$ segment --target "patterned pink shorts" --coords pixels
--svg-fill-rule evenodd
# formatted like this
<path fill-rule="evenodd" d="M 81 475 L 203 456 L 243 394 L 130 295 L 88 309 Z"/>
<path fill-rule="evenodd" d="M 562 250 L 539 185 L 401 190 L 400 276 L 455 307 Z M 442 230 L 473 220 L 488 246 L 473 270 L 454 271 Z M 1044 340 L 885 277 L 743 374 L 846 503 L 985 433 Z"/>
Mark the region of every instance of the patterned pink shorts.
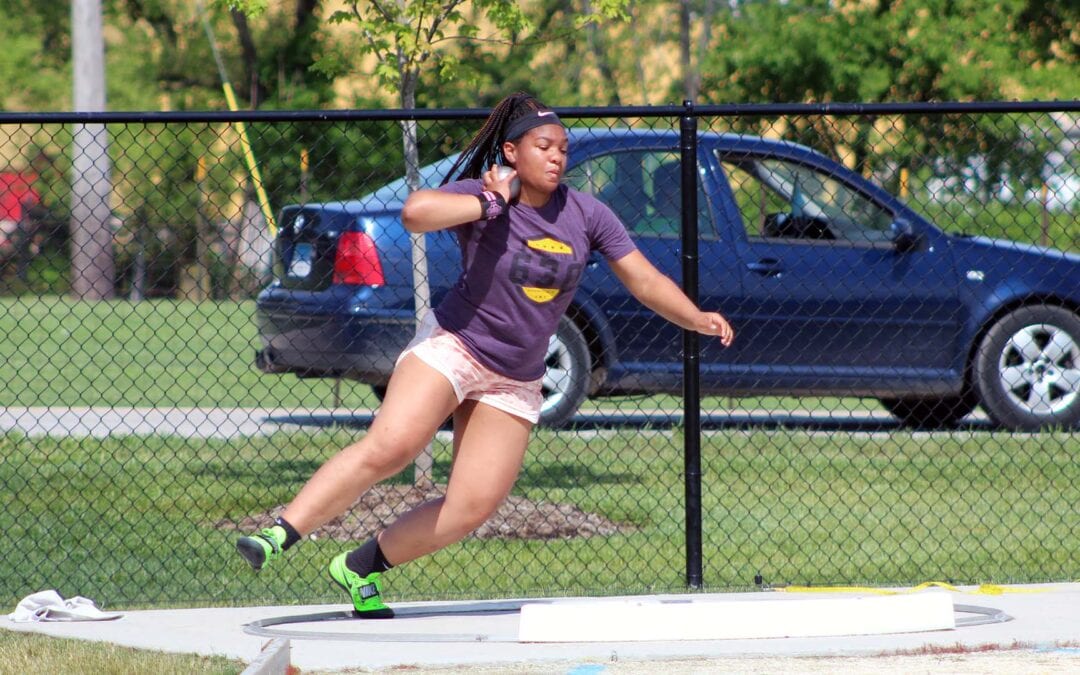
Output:
<path fill-rule="evenodd" d="M 459 403 L 468 400 L 475 400 L 529 421 L 534 424 L 538 421 L 542 403 L 541 378 L 531 381 L 520 381 L 496 373 L 478 362 L 455 335 L 441 328 L 432 312 L 428 312 L 423 318 L 414 338 L 397 359 L 398 364 L 408 354 L 412 353 L 444 376 L 452 385 Z"/>

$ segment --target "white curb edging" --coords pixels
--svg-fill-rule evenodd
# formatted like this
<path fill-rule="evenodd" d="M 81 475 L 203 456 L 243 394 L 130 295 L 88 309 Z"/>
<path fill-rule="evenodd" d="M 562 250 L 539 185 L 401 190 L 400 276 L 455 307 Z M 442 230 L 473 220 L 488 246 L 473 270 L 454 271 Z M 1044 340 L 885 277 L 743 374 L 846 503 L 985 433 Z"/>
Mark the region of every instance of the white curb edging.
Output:
<path fill-rule="evenodd" d="M 518 638 L 522 642 L 565 642 L 703 640 L 870 635 L 956 629 L 953 602 L 947 593 L 931 591 L 912 595 L 830 598 L 783 601 L 662 601 L 658 600 L 564 601 L 542 604 L 525 604 L 521 609 Z"/>

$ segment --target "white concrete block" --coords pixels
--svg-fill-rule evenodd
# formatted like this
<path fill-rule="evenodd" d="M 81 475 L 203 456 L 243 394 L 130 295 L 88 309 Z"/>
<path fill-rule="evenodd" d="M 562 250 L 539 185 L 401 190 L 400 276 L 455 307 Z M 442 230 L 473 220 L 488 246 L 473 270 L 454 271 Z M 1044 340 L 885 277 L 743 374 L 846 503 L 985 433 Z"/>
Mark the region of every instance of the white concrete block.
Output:
<path fill-rule="evenodd" d="M 862 635 L 948 630 L 956 628 L 953 603 L 948 593 L 931 590 L 917 594 L 858 597 L 743 600 L 739 601 L 631 599 L 594 599 L 525 604 L 520 611 L 519 642 L 559 642 L 705 640 Z"/>

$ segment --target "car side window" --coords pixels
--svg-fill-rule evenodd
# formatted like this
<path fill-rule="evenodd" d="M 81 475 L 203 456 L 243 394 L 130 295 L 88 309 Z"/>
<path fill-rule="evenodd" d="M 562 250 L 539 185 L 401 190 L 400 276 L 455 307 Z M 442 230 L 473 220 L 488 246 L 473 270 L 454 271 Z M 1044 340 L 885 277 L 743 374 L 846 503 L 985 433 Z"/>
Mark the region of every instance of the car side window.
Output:
<path fill-rule="evenodd" d="M 787 160 L 752 158 L 723 158 L 721 164 L 749 236 L 757 238 L 814 241 L 838 241 L 857 244 L 864 244 L 891 241 L 892 213 L 828 173 Z"/>
<path fill-rule="evenodd" d="M 677 152 L 659 151 L 625 151 L 593 156 L 579 163 L 567 172 L 565 180 L 571 187 L 594 195 L 609 206 L 632 234 L 644 236 L 679 237 L 681 232 L 680 156 Z M 699 230 L 702 237 L 713 237 L 715 232 L 710 208 L 699 175 L 698 188 Z"/>

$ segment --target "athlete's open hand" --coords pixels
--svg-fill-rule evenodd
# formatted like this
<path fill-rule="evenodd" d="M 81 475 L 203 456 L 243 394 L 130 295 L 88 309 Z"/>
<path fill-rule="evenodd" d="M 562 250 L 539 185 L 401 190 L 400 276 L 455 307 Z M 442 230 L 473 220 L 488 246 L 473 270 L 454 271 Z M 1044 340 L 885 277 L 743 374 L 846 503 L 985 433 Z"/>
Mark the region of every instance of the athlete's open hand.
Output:
<path fill-rule="evenodd" d="M 733 328 L 729 323 L 721 314 L 714 312 L 701 312 L 695 323 L 694 330 L 701 334 L 719 337 L 722 344 L 726 347 L 731 345 L 734 339 L 735 334 Z"/>

